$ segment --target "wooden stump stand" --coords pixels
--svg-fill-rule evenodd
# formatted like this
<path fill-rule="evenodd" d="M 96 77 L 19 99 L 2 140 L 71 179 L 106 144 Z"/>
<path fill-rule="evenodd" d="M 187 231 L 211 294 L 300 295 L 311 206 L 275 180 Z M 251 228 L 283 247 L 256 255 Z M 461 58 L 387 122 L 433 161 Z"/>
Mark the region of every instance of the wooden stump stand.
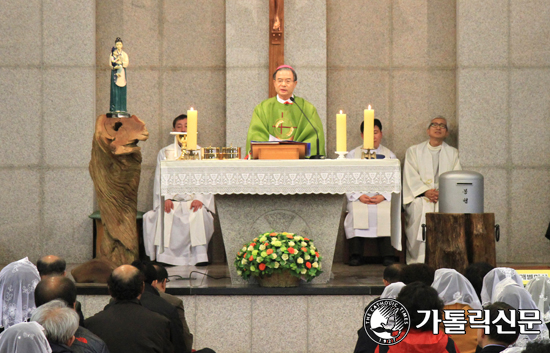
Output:
<path fill-rule="evenodd" d="M 432 213 L 426 213 L 426 263 L 435 269 L 444 268 L 452 268 L 462 273 L 469 264 L 477 262 L 486 262 L 496 267 L 496 261 L 495 238 L 494 234 L 495 222 L 494 213 L 466 214 Z"/>

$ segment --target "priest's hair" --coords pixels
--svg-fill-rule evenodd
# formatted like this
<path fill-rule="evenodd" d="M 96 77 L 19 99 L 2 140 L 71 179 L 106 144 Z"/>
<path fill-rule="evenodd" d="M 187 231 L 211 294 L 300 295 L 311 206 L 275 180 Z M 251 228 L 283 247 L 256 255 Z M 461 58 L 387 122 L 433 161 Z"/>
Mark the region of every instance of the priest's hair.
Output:
<path fill-rule="evenodd" d="M 296 83 L 297 79 L 297 75 L 294 69 L 292 69 L 287 67 L 283 67 L 278 69 L 273 73 L 273 81 L 274 79 L 275 81 L 277 72 L 282 71 L 291 71 L 293 74 L 294 80 Z"/>
<path fill-rule="evenodd" d="M 376 118 L 374 120 L 374 126 L 380 127 L 379 128 L 380 132 L 382 132 L 382 124 L 380 120 Z M 362 133 L 364 133 L 364 121 L 362 121 L 360 127 L 361 134 Z"/>
<path fill-rule="evenodd" d="M 187 115 L 186 114 L 182 114 L 178 116 L 173 120 L 173 128 L 175 128 L 178 121 L 181 120 L 187 119 Z"/>

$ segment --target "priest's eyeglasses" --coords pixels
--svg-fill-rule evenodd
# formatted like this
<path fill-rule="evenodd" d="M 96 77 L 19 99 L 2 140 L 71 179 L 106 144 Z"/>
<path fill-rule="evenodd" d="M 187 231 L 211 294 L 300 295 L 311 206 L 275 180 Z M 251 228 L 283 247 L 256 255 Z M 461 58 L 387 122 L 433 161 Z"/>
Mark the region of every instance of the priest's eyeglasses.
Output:
<path fill-rule="evenodd" d="M 436 128 L 438 127 L 443 129 L 447 129 L 447 125 L 443 123 L 432 123 L 428 126 L 431 128 L 434 127 L 432 128 Z"/>

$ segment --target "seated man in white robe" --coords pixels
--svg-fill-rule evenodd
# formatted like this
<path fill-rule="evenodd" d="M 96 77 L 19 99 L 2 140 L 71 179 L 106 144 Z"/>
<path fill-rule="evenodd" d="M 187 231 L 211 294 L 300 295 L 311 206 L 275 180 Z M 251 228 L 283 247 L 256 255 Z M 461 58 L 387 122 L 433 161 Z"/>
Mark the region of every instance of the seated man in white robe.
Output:
<path fill-rule="evenodd" d="M 174 159 L 181 155 L 181 147 L 177 142 L 160 150 L 157 159 L 154 184 L 154 209 L 144 214 L 143 223 L 144 245 L 146 253 L 152 260 L 173 265 L 189 265 L 204 266 L 208 264 L 207 248 L 214 230 L 212 213 L 215 212 L 214 197 L 210 194 L 184 194 L 166 195 L 164 205 L 161 205 L 160 184 L 160 162 L 170 156 Z M 173 120 L 173 132 L 187 132 L 187 115 L 180 115 Z"/>
<path fill-rule="evenodd" d="M 364 264 L 364 259 L 363 255 L 365 238 L 376 238 L 378 247 L 379 255 L 383 257 L 383 264 L 387 266 L 394 263 L 394 252 L 391 242 L 391 219 L 390 215 L 391 205 L 391 193 L 347 193 L 348 204 L 347 207 L 348 212 L 344 224 L 346 237 L 349 241 L 350 260 L 349 266 L 358 266 Z M 382 125 L 379 119 L 374 119 L 374 145 L 377 156 L 383 156 L 390 159 L 395 159 L 396 157 L 393 152 L 380 144 L 382 137 Z M 346 158 L 353 159 L 360 159 L 362 152 L 362 146 L 358 146 L 347 154 Z M 364 129 L 364 122 L 362 122 L 360 127 L 362 140 Z"/>
<path fill-rule="evenodd" d="M 425 242 L 422 238 L 422 224 L 425 224 L 425 212 L 438 212 L 439 188 L 439 175 L 445 172 L 462 169 L 458 157 L 458 150 L 443 142 L 449 133 L 446 119 L 440 116 L 432 120 L 427 130 L 429 140 L 407 149 L 404 165 L 403 176 L 403 201 L 406 217 L 407 254 L 406 259 L 408 264 L 425 262 Z"/>

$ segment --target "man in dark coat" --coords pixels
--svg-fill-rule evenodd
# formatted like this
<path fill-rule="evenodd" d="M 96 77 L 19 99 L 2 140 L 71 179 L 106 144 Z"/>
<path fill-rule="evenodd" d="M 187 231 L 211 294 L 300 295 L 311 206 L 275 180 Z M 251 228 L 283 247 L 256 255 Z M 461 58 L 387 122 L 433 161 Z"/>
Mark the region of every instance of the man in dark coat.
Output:
<path fill-rule="evenodd" d="M 162 352 L 167 353 L 175 352 L 170 337 L 170 322 L 167 318 L 144 307 L 140 301 L 144 288 L 143 276 L 138 269 L 130 265 L 122 265 L 114 270 L 110 276 L 108 282 L 109 292 L 115 300 L 112 304 L 107 305 L 104 310 L 85 320 L 85 326 L 91 331 L 105 341 L 111 353 L 154 353 Z"/>

